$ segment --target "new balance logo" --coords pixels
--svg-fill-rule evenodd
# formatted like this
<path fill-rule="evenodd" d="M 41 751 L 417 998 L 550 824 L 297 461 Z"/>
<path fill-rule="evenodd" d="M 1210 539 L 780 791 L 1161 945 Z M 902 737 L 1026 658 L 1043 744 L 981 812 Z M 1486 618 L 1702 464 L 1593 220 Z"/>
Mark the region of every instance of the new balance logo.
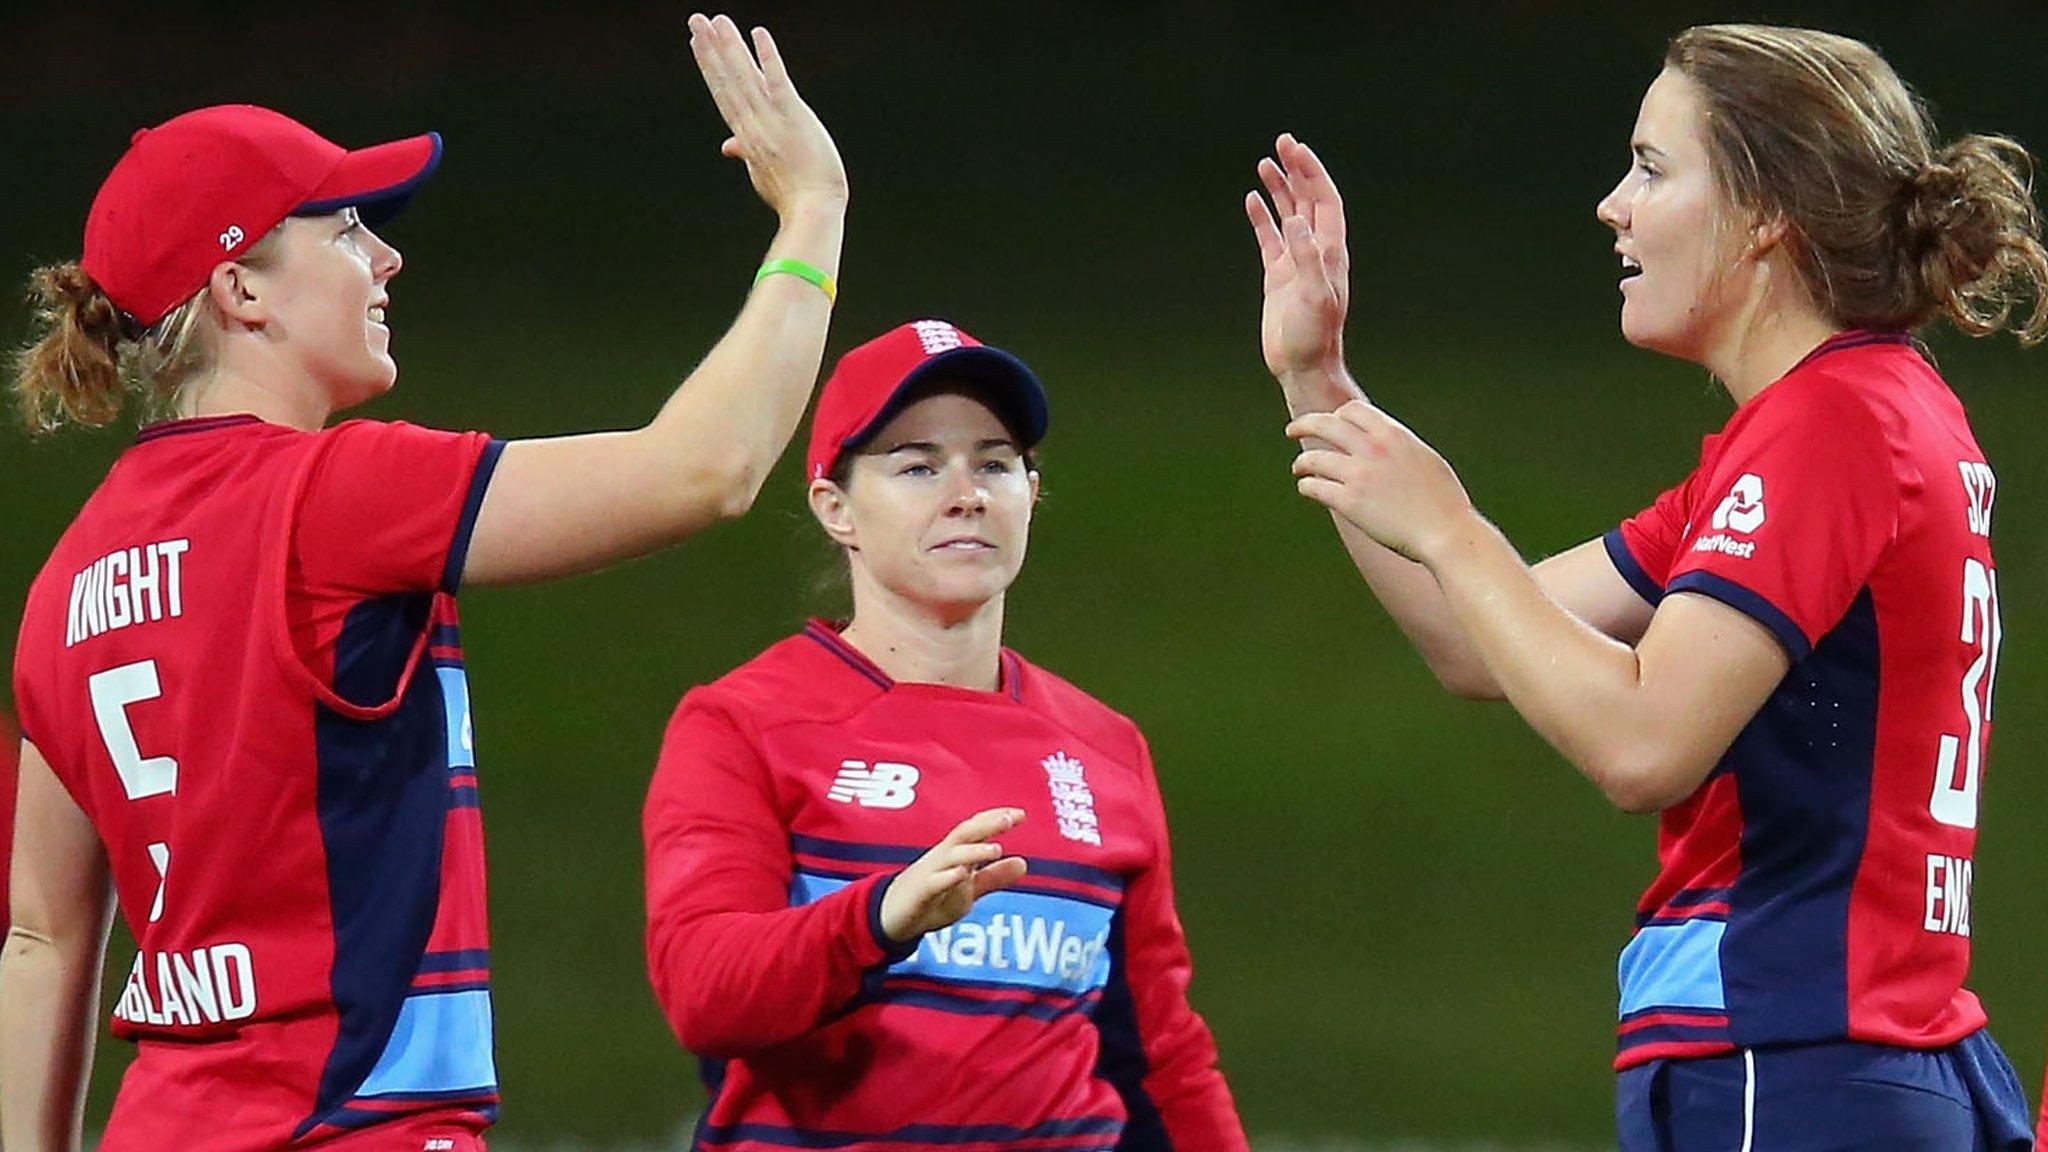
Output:
<path fill-rule="evenodd" d="M 889 762 L 877 762 L 872 765 L 860 760 L 849 759 L 843 761 L 827 793 L 828 800 L 844 803 L 854 803 L 864 807 L 895 810 L 909 807 L 915 799 L 915 787 L 920 778 L 920 770 L 909 764 Z"/>
<path fill-rule="evenodd" d="M 1755 473 L 1744 473 L 1734 484 L 1729 495 L 1717 507 L 1712 519 L 1712 528 L 1746 534 L 1754 533 L 1765 522 L 1764 491 L 1764 479 Z"/>

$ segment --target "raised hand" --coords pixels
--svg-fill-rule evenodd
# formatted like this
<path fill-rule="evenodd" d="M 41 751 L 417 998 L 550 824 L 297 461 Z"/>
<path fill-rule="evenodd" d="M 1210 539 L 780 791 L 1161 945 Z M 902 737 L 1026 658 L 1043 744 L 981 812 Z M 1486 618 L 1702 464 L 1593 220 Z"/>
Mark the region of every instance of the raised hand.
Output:
<path fill-rule="evenodd" d="M 1004 857 L 1001 846 L 992 839 L 1021 823 L 1026 813 L 1017 807 L 984 810 L 958 824 L 946 837 L 897 875 L 888 885 L 879 914 L 884 933 L 898 944 L 907 944 L 925 933 L 950 926 L 964 916 L 982 895 L 1012 885 L 1025 874 L 1027 865 L 1021 857 Z"/>
<path fill-rule="evenodd" d="M 1246 195 L 1245 208 L 1264 263 L 1264 299 L 1261 322 L 1261 346 L 1268 369 L 1284 383 L 1303 374 L 1319 374 L 1334 380 L 1343 374 L 1342 330 L 1348 307 L 1348 255 L 1342 199 L 1324 164 L 1308 146 L 1286 133 L 1277 138 L 1273 157 L 1260 159 L 1256 170 L 1271 204 L 1255 190 Z"/>
<path fill-rule="evenodd" d="M 836 146 L 819 118 L 798 95 L 771 35 L 762 27 L 752 29 L 753 53 L 730 17 L 693 14 L 688 18 L 691 49 L 712 97 L 731 134 L 721 145 L 721 154 L 743 160 L 756 193 L 782 218 L 800 204 L 817 201 L 844 203 L 848 195 L 847 177 Z"/>

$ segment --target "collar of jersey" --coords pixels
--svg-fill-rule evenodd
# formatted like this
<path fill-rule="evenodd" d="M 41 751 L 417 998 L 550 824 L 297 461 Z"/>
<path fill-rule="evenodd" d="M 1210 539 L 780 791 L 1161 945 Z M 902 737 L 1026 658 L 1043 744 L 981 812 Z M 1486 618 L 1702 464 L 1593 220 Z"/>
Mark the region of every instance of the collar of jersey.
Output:
<path fill-rule="evenodd" d="M 170 436 L 211 431 L 218 429 L 262 423 L 261 418 L 253 414 L 238 413 L 229 415 L 209 416 L 167 420 L 145 426 L 138 431 L 136 442 L 142 443 Z"/>
<path fill-rule="evenodd" d="M 918 682 L 897 682 L 864 654 L 843 639 L 839 625 L 821 618 L 814 618 L 806 624 L 803 634 L 848 665 L 851 669 L 884 691 L 901 690 L 985 700 L 1002 696 L 1021 703 L 1021 662 L 1013 652 L 1004 647 L 999 653 L 999 687 L 994 693 L 950 685 Z"/>

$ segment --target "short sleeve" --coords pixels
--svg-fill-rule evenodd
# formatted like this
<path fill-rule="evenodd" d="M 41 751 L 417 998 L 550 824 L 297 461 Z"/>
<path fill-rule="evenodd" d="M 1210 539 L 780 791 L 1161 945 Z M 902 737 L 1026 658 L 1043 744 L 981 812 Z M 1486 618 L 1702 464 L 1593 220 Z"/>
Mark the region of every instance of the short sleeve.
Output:
<path fill-rule="evenodd" d="M 307 584 L 367 596 L 438 590 L 453 594 L 460 582 L 471 532 L 502 443 L 480 433 L 445 432 L 400 422 L 350 421 L 319 434 L 324 441 L 312 460 L 293 524 L 293 555 Z"/>
<path fill-rule="evenodd" d="M 1644 600 L 1653 605 L 1661 601 L 1666 580 L 1685 529 L 1689 481 L 1664 492 L 1648 507 L 1624 521 L 1604 537 L 1603 542 L 1610 558 L 1624 579 Z"/>
<path fill-rule="evenodd" d="M 1826 377 L 1798 382 L 1796 390 L 1756 401 L 1765 405 L 1738 430 L 1701 480 L 1700 497 L 1665 584 L 1666 594 L 1684 591 L 1707 595 L 1742 611 L 1772 631 L 1796 662 L 1843 618 L 1896 533 L 1901 487 L 1893 444 L 1868 406 Z"/>

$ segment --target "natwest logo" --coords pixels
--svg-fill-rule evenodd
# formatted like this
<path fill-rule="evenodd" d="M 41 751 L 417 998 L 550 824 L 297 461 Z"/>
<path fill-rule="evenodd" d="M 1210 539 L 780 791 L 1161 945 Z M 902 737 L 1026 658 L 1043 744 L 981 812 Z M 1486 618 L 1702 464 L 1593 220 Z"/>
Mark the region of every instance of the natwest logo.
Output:
<path fill-rule="evenodd" d="M 1764 482 L 1762 477 L 1754 473 L 1745 473 L 1736 480 L 1729 494 L 1717 507 L 1712 519 L 1712 528 L 1716 530 L 1729 530 L 1743 534 L 1754 533 L 1765 522 Z"/>
<path fill-rule="evenodd" d="M 915 801 L 915 788 L 921 777 L 919 769 L 906 763 L 882 762 L 869 763 L 858 759 L 843 760 L 827 792 L 828 799 L 843 803 L 853 803 L 863 807 L 894 810 L 908 808 Z"/>

